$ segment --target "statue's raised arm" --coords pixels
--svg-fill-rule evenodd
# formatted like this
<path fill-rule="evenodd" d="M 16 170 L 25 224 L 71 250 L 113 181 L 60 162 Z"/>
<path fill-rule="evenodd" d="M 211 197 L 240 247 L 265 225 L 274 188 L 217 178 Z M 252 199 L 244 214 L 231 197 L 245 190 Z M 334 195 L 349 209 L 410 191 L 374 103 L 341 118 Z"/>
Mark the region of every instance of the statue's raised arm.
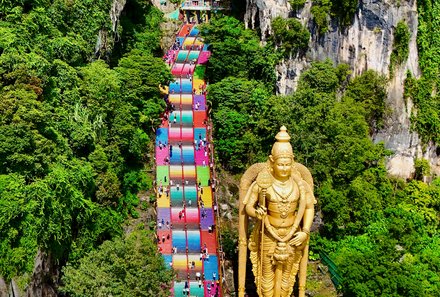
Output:
<path fill-rule="evenodd" d="M 253 271 L 259 297 L 287 297 L 291 295 L 296 277 L 299 271 L 299 297 L 305 296 L 306 271 L 308 258 L 308 245 L 310 230 L 314 215 L 314 205 L 316 201 L 313 194 L 313 180 L 309 171 L 305 166 L 294 162 L 293 150 L 289 141 L 290 137 L 283 125 L 278 133 L 270 155 L 266 163 L 258 163 L 251 166 L 242 177 L 240 183 L 239 232 L 239 297 L 244 297 L 247 252 L 249 248 Z M 248 239 L 248 221 L 249 217 L 257 221 Z"/>

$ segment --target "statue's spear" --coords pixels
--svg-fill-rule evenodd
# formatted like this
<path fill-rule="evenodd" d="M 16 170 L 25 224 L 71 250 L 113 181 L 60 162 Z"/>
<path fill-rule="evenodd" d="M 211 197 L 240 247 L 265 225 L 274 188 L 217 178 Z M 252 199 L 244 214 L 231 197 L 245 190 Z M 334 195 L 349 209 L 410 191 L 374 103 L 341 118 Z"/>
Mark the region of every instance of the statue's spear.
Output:
<path fill-rule="evenodd" d="M 272 175 L 267 171 L 262 171 L 257 177 L 256 181 L 258 185 L 261 189 L 261 194 L 259 198 L 259 206 L 266 210 L 266 199 L 267 189 L 272 185 L 273 179 Z M 265 224 L 264 221 L 266 213 L 261 217 L 261 234 L 260 241 L 261 239 L 260 250 L 260 260 L 259 275 L 258 290 L 259 296 L 262 296 L 261 288 L 262 284 L 262 276 L 263 260 L 264 254 L 263 256 L 264 240 L 264 228 Z"/>
<path fill-rule="evenodd" d="M 245 297 L 245 291 L 246 267 L 248 243 L 247 237 L 248 217 L 246 213 L 247 195 L 252 183 L 255 181 L 261 189 L 267 190 L 268 187 L 272 185 L 273 179 L 272 175 L 268 171 L 268 165 L 265 161 L 264 163 L 257 163 L 248 168 L 240 180 L 239 203 L 239 238 L 238 242 L 239 248 L 239 262 L 238 285 L 238 297 Z M 261 222 L 263 225 L 264 219 Z M 265 201 L 266 196 L 264 198 Z M 263 233 L 264 229 L 262 229 Z"/>
<path fill-rule="evenodd" d="M 260 254 L 260 258 L 259 277 L 258 290 L 259 296 L 262 296 L 261 288 L 262 282 L 262 278 L 263 258 L 264 238 L 264 219 L 266 215 L 267 214 L 264 214 L 261 219 L 261 237 Z M 266 198 L 267 188 L 262 188 L 262 190 L 259 203 L 260 207 L 265 207 L 266 202 Z"/>

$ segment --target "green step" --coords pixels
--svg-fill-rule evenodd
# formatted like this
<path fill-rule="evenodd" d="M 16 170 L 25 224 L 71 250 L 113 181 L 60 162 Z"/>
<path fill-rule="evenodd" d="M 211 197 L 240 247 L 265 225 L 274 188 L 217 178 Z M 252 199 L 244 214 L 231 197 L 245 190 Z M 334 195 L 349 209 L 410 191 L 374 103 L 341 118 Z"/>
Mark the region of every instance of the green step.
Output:
<path fill-rule="evenodd" d="M 156 172 L 156 176 L 157 186 L 160 186 L 161 182 L 163 186 L 168 186 L 169 184 L 169 167 L 167 166 L 157 166 Z"/>
<path fill-rule="evenodd" d="M 197 166 L 197 179 L 201 184 L 201 186 L 208 186 L 208 182 L 210 178 L 210 171 L 208 166 Z"/>

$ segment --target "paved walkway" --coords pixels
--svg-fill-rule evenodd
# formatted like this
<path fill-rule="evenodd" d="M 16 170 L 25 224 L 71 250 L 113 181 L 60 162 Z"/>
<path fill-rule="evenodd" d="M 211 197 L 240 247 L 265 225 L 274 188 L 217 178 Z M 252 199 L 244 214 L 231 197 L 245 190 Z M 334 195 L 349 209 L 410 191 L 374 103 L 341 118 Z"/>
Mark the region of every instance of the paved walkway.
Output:
<path fill-rule="evenodd" d="M 208 121 L 206 101 L 206 84 L 204 80 L 205 66 L 210 56 L 207 47 L 199 37 L 199 31 L 195 26 L 186 24 L 178 32 L 175 43 L 163 58 L 167 62 L 176 81 L 170 83 L 165 99 L 167 107 L 162 123 L 156 134 L 156 153 L 157 231 L 158 248 L 168 265 L 177 272 L 172 291 L 172 296 L 217 296 L 221 296 L 218 241 L 217 232 L 217 203 L 214 198 L 215 182 L 213 171 L 211 131 Z"/>

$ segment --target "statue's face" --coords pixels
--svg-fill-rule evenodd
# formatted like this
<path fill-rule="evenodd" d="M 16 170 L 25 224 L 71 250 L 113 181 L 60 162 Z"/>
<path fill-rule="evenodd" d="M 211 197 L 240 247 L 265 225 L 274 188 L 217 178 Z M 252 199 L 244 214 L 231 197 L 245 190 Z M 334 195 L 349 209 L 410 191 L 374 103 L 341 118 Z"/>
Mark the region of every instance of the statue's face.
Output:
<path fill-rule="evenodd" d="M 293 160 L 290 158 L 286 157 L 283 157 L 275 159 L 273 166 L 273 173 L 275 178 L 280 179 L 282 180 L 287 178 L 291 175 L 292 165 Z"/>

